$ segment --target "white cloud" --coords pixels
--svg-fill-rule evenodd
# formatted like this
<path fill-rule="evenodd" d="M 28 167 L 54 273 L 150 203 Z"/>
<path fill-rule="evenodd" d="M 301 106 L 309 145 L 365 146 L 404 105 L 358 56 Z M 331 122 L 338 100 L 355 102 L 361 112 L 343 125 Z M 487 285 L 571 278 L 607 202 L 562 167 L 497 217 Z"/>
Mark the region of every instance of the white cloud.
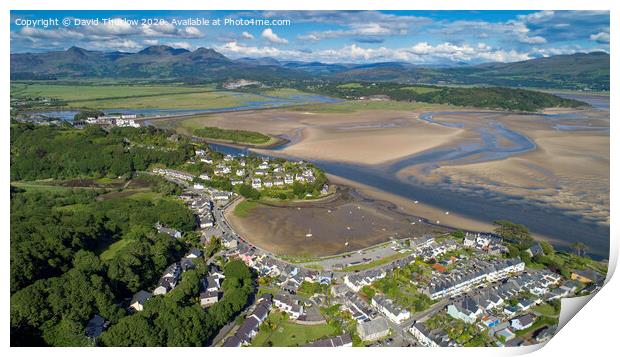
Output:
<path fill-rule="evenodd" d="M 468 44 L 458 45 L 447 42 L 435 45 L 424 42 L 420 42 L 412 46 L 399 48 L 373 47 L 363 47 L 356 44 L 347 45 L 340 48 L 326 49 L 309 53 L 301 50 L 284 50 L 269 46 L 262 47 L 246 46 L 235 41 L 231 41 L 222 46 L 216 47 L 217 51 L 232 57 L 258 57 L 269 56 L 283 59 L 309 61 L 320 61 L 329 63 L 340 62 L 353 62 L 358 63 L 388 61 L 400 61 L 423 64 L 428 63 L 434 63 L 464 61 L 477 63 L 484 62 L 507 62 L 524 60 L 532 58 L 529 54 L 513 50 L 509 51 L 495 48 L 483 43 L 479 43 L 473 46 Z"/>
<path fill-rule="evenodd" d="M 366 23 L 356 23 L 350 24 L 348 29 L 338 30 L 315 31 L 307 34 L 298 36 L 300 40 L 318 41 L 327 38 L 350 37 L 359 37 L 363 38 L 374 37 L 381 37 L 407 34 L 411 25 L 404 22 L 397 22 L 384 24 L 373 22 Z"/>
<path fill-rule="evenodd" d="M 179 42 L 169 42 L 165 44 L 169 46 L 171 46 L 169 47 L 188 49 L 189 51 L 192 47 L 192 45 L 190 43 L 183 41 Z"/>
<path fill-rule="evenodd" d="M 301 59 L 303 55 L 302 51 L 290 50 L 283 50 L 273 47 L 266 46 L 262 47 L 248 46 L 242 45 L 235 41 L 231 41 L 221 46 L 216 46 L 215 49 L 223 54 L 241 57 L 262 57 L 266 56 L 290 59 Z"/>
<path fill-rule="evenodd" d="M 159 44 L 159 41 L 155 39 L 147 39 L 143 41 L 143 44 L 149 46 L 154 46 Z"/>
<path fill-rule="evenodd" d="M 272 43 L 283 44 L 287 44 L 289 40 L 279 37 L 276 33 L 275 34 L 271 28 L 267 28 L 262 32 L 261 36 L 267 40 Z"/>
<path fill-rule="evenodd" d="M 244 31 L 243 33 L 242 31 L 241 37 L 245 39 L 252 40 L 250 39 L 254 39 L 254 36 L 248 32 Z"/>
<path fill-rule="evenodd" d="M 610 43 L 610 34 L 607 32 L 601 32 L 594 34 L 590 35 L 590 39 L 599 43 Z"/>

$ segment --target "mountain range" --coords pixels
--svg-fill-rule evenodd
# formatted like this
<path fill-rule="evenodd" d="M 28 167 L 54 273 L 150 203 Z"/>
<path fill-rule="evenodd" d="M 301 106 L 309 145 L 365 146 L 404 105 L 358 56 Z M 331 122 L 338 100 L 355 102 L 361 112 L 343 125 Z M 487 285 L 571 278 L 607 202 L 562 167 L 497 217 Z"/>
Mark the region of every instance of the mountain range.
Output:
<path fill-rule="evenodd" d="M 477 65 L 456 65 L 444 67 L 421 66 L 403 62 L 385 62 L 365 64 L 284 61 L 269 57 L 231 59 L 212 49 L 200 48 L 193 51 L 161 45 L 148 47 L 136 53 L 92 51 L 77 47 L 72 47 L 65 51 L 55 51 L 40 53 L 11 53 L 11 76 L 12 80 L 91 78 L 134 78 L 158 80 L 180 80 L 188 82 L 204 82 L 244 78 L 266 82 L 286 80 L 324 80 L 341 82 L 350 81 L 385 81 L 405 83 L 417 83 L 455 85 L 480 85 L 574 89 L 609 90 L 609 78 L 610 56 L 604 52 L 579 53 L 546 57 L 511 63 L 489 63 Z"/>

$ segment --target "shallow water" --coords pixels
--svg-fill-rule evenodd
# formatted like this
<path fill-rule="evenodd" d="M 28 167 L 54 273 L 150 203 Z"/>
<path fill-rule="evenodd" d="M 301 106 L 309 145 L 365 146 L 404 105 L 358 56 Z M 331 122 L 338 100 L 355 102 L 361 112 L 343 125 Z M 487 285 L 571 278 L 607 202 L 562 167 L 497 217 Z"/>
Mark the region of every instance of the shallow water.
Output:
<path fill-rule="evenodd" d="M 504 159 L 510 156 L 517 155 L 536 149 L 534 142 L 525 135 L 512 130 L 496 121 L 490 120 L 477 121 L 475 130 L 480 136 L 463 143 L 429 150 L 383 166 L 358 165 L 341 162 L 318 160 L 309 160 L 329 173 L 412 200 L 415 200 L 483 222 L 492 222 L 499 219 L 506 219 L 527 225 L 532 232 L 547 236 L 562 243 L 555 244 L 560 248 L 569 249 L 572 242 L 584 242 L 590 246 L 592 256 L 601 259 L 607 258 L 609 253 L 609 227 L 588 220 L 563 209 L 537 205 L 521 197 L 513 196 L 479 188 L 475 193 L 446 189 L 446 185 L 421 183 L 412 177 L 407 180 L 400 180 L 396 175 L 399 170 L 414 165 L 423 165 L 430 169 L 441 164 L 452 163 L 470 163 Z M 467 122 L 447 122 L 443 119 L 437 119 L 437 115 L 477 115 L 470 112 L 425 113 L 420 119 L 437 124 L 461 128 L 467 126 Z M 230 154 L 250 154 L 250 150 L 234 148 L 223 145 L 213 145 L 213 149 Z M 569 113 L 552 115 L 556 119 L 580 120 L 579 116 Z M 270 150 L 274 157 L 297 158 L 284 155 L 279 151 L 290 144 L 285 144 Z M 558 130 L 592 130 L 586 125 L 584 128 L 558 128 Z M 600 108 L 606 107 L 599 103 Z"/>

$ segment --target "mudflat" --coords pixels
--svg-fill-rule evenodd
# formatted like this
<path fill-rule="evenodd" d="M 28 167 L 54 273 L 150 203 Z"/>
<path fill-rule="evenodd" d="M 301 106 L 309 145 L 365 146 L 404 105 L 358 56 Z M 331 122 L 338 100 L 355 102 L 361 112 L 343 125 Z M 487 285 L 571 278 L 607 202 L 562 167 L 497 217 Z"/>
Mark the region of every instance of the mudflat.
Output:
<path fill-rule="evenodd" d="M 418 222 L 416 218 L 401 211 L 392 203 L 363 196 L 351 188 L 339 187 L 336 193 L 328 200 L 322 200 L 315 202 L 259 203 L 241 217 L 235 214 L 234 206 L 229 208 L 226 213 L 227 220 L 239 234 L 260 248 L 279 254 L 295 256 L 327 256 L 357 250 L 390 240 L 416 236 L 436 231 L 442 231 L 444 229 Z"/>

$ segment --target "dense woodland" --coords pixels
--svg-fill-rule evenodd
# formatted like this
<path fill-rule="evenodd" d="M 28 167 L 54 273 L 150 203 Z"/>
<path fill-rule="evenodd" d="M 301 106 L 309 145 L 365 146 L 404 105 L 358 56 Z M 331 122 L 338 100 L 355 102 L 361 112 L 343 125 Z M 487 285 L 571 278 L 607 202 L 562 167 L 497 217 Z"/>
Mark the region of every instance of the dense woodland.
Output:
<path fill-rule="evenodd" d="M 438 104 L 447 104 L 459 106 L 529 112 L 551 107 L 578 107 L 587 106 L 587 104 L 576 100 L 566 99 L 550 94 L 530 90 L 494 87 L 474 87 L 470 88 L 462 87 L 414 86 L 392 83 L 379 83 L 364 83 L 330 84 L 309 87 L 305 90 L 311 90 L 326 95 L 349 99 L 359 99 L 360 97 L 385 96 L 392 100 L 398 101 L 431 103 Z"/>
<path fill-rule="evenodd" d="M 159 163 L 169 166 L 179 165 L 187 160 L 192 153 L 192 147 L 186 139 L 174 136 L 169 132 L 151 127 L 137 128 L 114 128 L 108 131 L 96 126 L 88 126 L 83 130 L 77 130 L 70 127 L 46 126 L 37 126 L 30 124 L 11 124 L 11 180 L 31 180 L 52 178 L 61 179 L 87 177 L 106 177 L 131 176 L 133 172 L 146 170 L 150 164 Z"/>
<path fill-rule="evenodd" d="M 117 128 L 107 131 L 94 127 L 78 130 L 66 127 L 36 126 L 25 124 L 11 124 L 11 176 L 13 181 L 52 179 L 57 186 L 24 187 L 11 186 L 10 264 L 11 294 L 11 345 L 72 346 L 91 345 L 95 343 L 84 335 L 86 323 L 96 314 L 108 320 L 111 325 L 96 343 L 111 346 L 147 345 L 151 346 L 206 345 L 223 325 L 243 309 L 254 289 L 250 270 L 242 262 L 230 262 L 225 267 L 224 298 L 207 311 L 201 309 L 197 300 L 200 279 L 205 268 L 203 263 L 195 270 L 184 273 L 179 284 L 172 293 L 149 300 L 144 311 L 132 314 L 125 309 L 129 298 L 141 289 L 151 291 L 165 268 L 182 257 L 194 242 L 195 216 L 181 201 L 172 196 L 180 192 L 179 187 L 160 178 L 137 173 L 155 162 L 177 165 L 187 160 L 193 151 L 189 142 L 170 133 L 151 128 Z M 73 188 L 62 183 L 104 180 L 119 176 L 141 181 L 141 190 L 134 193 L 98 187 Z M 154 227 L 156 222 L 186 232 L 181 240 L 159 232 Z"/>

